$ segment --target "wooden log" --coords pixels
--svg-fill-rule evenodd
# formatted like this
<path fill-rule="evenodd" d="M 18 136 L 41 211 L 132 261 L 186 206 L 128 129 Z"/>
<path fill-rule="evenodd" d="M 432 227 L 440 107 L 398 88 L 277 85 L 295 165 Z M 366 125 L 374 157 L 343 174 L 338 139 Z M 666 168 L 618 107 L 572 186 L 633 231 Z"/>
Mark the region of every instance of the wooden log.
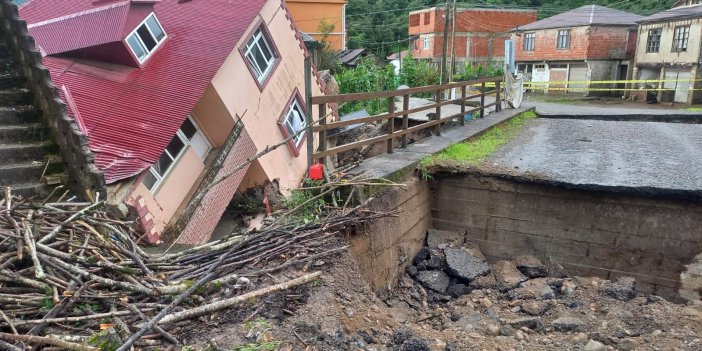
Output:
<path fill-rule="evenodd" d="M 81 345 L 74 343 L 56 339 L 46 337 L 26 335 L 17 335 L 5 333 L 0 333 L 0 339 L 8 340 L 13 341 L 20 341 L 29 343 L 33 343 L 57 346 L 66 349 L 64 350 L 81 351 L 99 351 L 99 349 L 94 347 Z"/>
<path fill-rule="evenodd" d="M 305 284 L 317 279 L 321 276 L 322 272 L 316 272 L 285 282 L 270 286 L 266 288 L 251 292 L 245 294 L 208 304 L 195 308 L 175 313 L 168 315 L 159 321 L 158 324 L 164 324 L 173 323 L 184 320 L 191 319 L 227 308 L 233 307 L 251 299 L 267 295 L 274 292 L 290 289 L 290 288 Z"/>

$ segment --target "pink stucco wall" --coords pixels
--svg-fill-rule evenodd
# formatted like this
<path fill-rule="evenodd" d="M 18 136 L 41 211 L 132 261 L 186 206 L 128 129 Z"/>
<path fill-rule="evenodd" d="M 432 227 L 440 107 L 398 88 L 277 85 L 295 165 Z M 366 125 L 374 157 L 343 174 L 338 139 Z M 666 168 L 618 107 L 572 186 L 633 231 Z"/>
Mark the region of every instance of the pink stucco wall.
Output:
<path fill-rule="evenodd" d="M 304 59 L 306 53 L 294 30 L 294 26 L 281 0 L 271 0 L 263 8 L 259 16 L 250 26 L 237 46 L 242 48 L 249 36 L 261 23 L 265 24 L 280 55 L 280 61 L 262 90 L 258 86 L 238 48 L 232 52 L 213 79 L 210 86 L 192 114 L 215 149 L 223 145 L 232 129 L 237 118 L 241 116 L 245 130 L 225 162 L 221 175 L 257 152 L 282 141 L 284 137 L 277 125 L 279 119 L 287 109 L 290 98 L 296 90 L 304 97 Z M 266 179 L 279 179 L 282 192 L 296 187 L 306 172 L 306 146 L 303 141 L 298 157 L 285 145 L 261 158 L 250 176 L 257 178 L 244 180 L 246 168 L 208 193 L 200 209 L 196 211 L 178 239 L 179 243 L 198 245 L 207 241 L 237 188 L 244 184 L 250 186 Z M 158 191 L 152 194 L 141 184 L 136 184 L 126 201 L 136 208 L 152 241 L 177 219 L 179 212 L 189 200 L 205 173 L 206 165 L 189 149 L 177 163 Z M 313 80 L 313 95 L 322 95 L 322 90 L 317 81 Z"/>

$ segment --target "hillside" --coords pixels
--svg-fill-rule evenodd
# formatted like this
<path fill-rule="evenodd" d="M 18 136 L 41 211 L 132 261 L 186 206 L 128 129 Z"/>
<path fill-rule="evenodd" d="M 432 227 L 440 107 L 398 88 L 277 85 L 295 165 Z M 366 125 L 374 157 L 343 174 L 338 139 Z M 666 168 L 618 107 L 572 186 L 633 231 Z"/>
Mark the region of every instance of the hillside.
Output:
<path fill-rule="evenodd" d="M 408 46 L 407 30 L 408 12 L 434 6 L 444 6 L 446 1 L 434 0 L 349 0 L 347 11 L 347 17 L 349 36 L 349 48 L 356 48 L 364 47 L 381 56 L 404 49 Z M 642 15 L 649 15 L 670 8 L 676 0 L 477 0 L 470 2 L 460 2 L 458 6 L 463 7 L 489 7 L 523 9 L 537 9 L 541 19 L 581 6 L 593 3 Z"/>

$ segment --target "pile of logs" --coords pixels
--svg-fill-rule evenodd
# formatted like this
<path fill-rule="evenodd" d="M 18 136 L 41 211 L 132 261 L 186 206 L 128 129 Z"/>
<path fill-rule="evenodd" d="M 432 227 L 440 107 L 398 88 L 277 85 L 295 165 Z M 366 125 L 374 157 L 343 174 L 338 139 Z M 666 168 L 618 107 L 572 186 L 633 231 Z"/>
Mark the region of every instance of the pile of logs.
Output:
<path fill-rule="evenodd" d="M 307 283 L 320 278 L 320 271 L 302 275 L 295 279 L 266 287 L 253 285 L 256 277 L 269 276 L 292 267 L 306 269 L 322 258 L 339 253 L 347 248 L 335 237 L 363 221 L 389 215 L 364 211 L 361 207 L 332 214 L 320 224 L 298 225 L 280 222 L 254 233 L 237 234 L 202 246 L 174 253 L 157 255 L 148 254 L 137 243 L 139 239 L 132 222 L 120 221 L 109 215 L 103 202 L 83 203 L 34 203 L 14 197 L 8 188 L 0 202 L 0 350 L 24 350 L 31 346 L 35 350 L 105 350 L 154 349 L 181 343 L 169 331 L 215 311 L 236 306 L 254 297 Z M 205 297 L 193 300 L 193 295 Z"/>

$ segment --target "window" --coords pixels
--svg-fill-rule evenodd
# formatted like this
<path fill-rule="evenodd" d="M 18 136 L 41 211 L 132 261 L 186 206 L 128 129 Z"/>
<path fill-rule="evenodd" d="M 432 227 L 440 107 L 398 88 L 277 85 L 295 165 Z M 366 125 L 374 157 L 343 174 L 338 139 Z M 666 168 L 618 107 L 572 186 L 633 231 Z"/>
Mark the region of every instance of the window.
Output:
<path fill-rule="evenodd" d="M 143 63 L 158 46 L 164 41 L 167 36 L 154 13 L 151 13 L 134 31 L 127 36 L 126 41 L 128 45 L 140 63 Z"/>
<path fill-rule="evenodd" d="M 431 14 L 430 12 L 426 12 L 423 14 L 424 18 L 424 25 L 429 25 L 431 22 Z"/>
<path fill-rule="evenodd" d="M 306 115 L 297 98 L 293 98 L 285 116 L 281 122 L 285 129 L 286 134 L 285 137 L 287 138 L 299 132 L 307 127 L 306 122 Z M 298 148 L 303 140 L 305 133 L 300 133 L 293 138 L 294 145 Z"/>
<path fill-rule="evenodd" d="M 420 25 L 420 14 L 411 14 L 409 18 L 409 26 L 411 27 L 415 27 Z"/>
<path fill-rule="evenodd" d="M 557 44 L 557 48 L 560 49 L 568 49 L 570 46 L 570 30 L 560 30 L 558 31 Z"/>
<path fill-rule="evenodd" d="M 197 126 L 190 116 L 184 122 L 179 129 L 155 164 L 151 166 L 141 182 L 152 192 L 156 190 L 166 176 L 168 172 L 187 148 L 187 146 L 191 146 L 201 159 L 205 159 L 211 147 L 201 130 Z"/>
<path fill-rule="evenodd" d="M 255 32 L 251 39 L 247 42 L 245 49 L 244 54 L 259 84 L 261 84 L 265 81 L 273 67 L 277 58 L 275 53 L 270 46 L 270 41 L 263 29 L 263 27 L 259 27 Z"/>
<path fill-rule="evenodd" d="M 655 28 L 657 29 L 653 29 L 649 30 L 648 35 L 646 47 L 646 52 L 653 53 L 657 53 L 658 51 L 659 53 L 662 30 L 661 28 Z"/>
<path fill-rule="evenodd" d="M 426 37 L 425 36 L 423 43 L 423 49 L 425 50 L 429 50 L 430 48 L 430 38 Z"/>
<path fill-rule="evenodd" d="M 533 51 L 535 48 L 535 33 L 525 33 L 524 35 L 523 48 L 524 51 Z"/>
<path fill-rule="evenodd" d="M 673 46 L 672 51 L 678 52 L 682 52 L 687 51 L 688 42 L 690 30 L 690 26 L 679 26 L 675 27 L 674 31 Z"/>

